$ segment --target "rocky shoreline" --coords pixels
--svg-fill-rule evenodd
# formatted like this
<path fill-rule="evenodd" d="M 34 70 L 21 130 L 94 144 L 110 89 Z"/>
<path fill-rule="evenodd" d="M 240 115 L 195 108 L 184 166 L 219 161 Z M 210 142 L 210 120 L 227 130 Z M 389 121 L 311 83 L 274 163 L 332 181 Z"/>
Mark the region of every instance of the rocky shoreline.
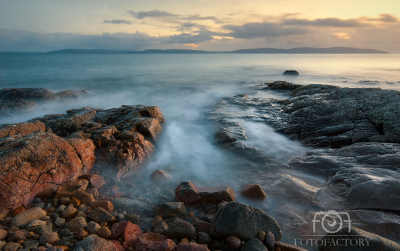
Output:
<path fill-rule="evenodd" d="M 355 89 L 316 85 L 304 86 L 279 81 L 257 85 L 256 91 L 281 90 L 292 97 L 280 100 L 254 98 L 241 94 L 221 100 L 208 115 L 215 125 L 215 144 L 256 163 L 264 163 L 275 170 L 288 169 L 330 178 L 324 187 L 315 187 L 284 173 L 281 185 L 271 183 L 271 190 L 265 192 L 258 184 L 246 184 L 238 194 L 230 187 L 198 187 L 190 182 L 173 183 L 169 174 L 164 170 L 157 170 L 149 177 L 151 182 L 143 185 L 131 181 L 149 161 L 160 137 L 165 119 L 158 107 L 137 105 L 110 109 L 85 108 L 68 110 L 66 114 L 54 114 L 11 125 L 0 125 L 0 249 L 9 251 L 22 250 L 240 250 L 271 250 L 280 251 L 305 250 L 309 248 L 279 242 L 285 234 L 286 223 L 277 222 L 273 216 L 277 212 L 267 212 L 236 201 L 237 195 L 252 201 L 263 202 L 270 193 L 299 200 L 301 204 L 313 206 L 311 213 L 303 215 L 295 230 L 297 234 L 307 234 L 315 210 L 343 210 L 351 214 L 356 226 L 351 234 L 370 241 L 372 250 L 400 250 L 399 238 L 395 233 L 400 231 L 399 177 L 400 149 L 399 112 L 400 92 L 375 89 Z M 314 148 L 304 156 L 283 161 L 267 156 L 256 147 L 246 144 L 246 131 L 236 118 L 266 123 L 274 127 L 277 131 Z M 14 101 L 7 96 L 24 93 L 27 103 L 34 96 L 63 96 L 40 89 L 2 89 L 0 99 Z M 229 105 L 237 106 L 242 109 L 255 108 L 256 116 L 222 113 L 217 109 Z M 320 250 L 343 250 L 338 247 L 319 247 Z M 323 239 L 334 239 L 339 237 L 328 234 Z"/>

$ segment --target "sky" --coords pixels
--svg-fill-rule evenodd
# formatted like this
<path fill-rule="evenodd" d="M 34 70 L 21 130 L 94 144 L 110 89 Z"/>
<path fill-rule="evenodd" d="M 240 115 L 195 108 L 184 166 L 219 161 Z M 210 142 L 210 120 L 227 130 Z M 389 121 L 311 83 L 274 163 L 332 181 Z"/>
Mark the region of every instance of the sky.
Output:
<path fill-rule="evenodd" d="M 71 48 L 78 49 L 109 49 L 132 50 L 157 49 L 191 49 L 215 51 L 226 51 L 250 48 L 260 48 L 333 47 L 342 46 L 382 50 L 394 53 L 400 53 L 400 0 L 394 0 L 221 0 L 135 0 L 127 1 L 91 0 L 0 0 L 0 51 L 47 51 Z"/>

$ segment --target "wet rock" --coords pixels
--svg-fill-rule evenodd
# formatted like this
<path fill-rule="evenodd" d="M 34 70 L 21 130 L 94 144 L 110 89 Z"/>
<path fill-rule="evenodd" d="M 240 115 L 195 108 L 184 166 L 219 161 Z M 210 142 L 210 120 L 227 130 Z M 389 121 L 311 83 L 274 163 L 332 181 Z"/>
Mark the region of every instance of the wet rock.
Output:
<path fill-rule="evenodd" d="M 75 247 L 73 251 L 85 250 L 96 251 L 118 251 L 118 250 L 114 244 L 102 238 L 94 236 L 88 236 L 83 240 L 79 242 L 77 242 Z"/>
<path fill-rule="evenodd" d="M 314 199 L 314 203 L 322 207 L 336 210 L 349 209 L 369 209 L 392 210 L 397 210 L 400 206 L 400 174 L 396 171 L 379 168 L 352 167 L 340 170 L 340 171 L 330 179 L 325 187 L 319 190 Z"/>
<path fill-rule="evenodd" d="M 151 226 L 149 227 L 153 228 L 160 222 L 164 219 L 159 215 L 156 215 L 153 219 L 151 223 Z"/>
<path fill-rule="evenodd" d="M 47 244 L 45 243 L 53 244 L 58 241 L 60 240 L 58 233 L 54 232 L 47 232 L 43 234 L 42 234 L 39 241 L 41 245 Z"/>
<path fill-rule="evenodd" d="M 210 228 L 211 224 L 207 222 L 201 221 L 199 221 L 198 227 L 198 231 L 200 232 L 204 232 L 208 233 L 210 232 Z"/>
<path fill-rule="evenodd" d="M 140 221 L 140 215 L 136 214 L 127 214 L 126 217 L 127 220 L 134 224 L 138 224 Z"/>
<path fill-rule="evenodd" d="M 48 225 L 42 225 L 37 227 L 34 231 L 36 234 L 41 235 L 47 232 L 51 232 L 53 229 L 52 225 L 50 224 Z"/>
<path fill-rule="evenodd" d="M 263 200 L 267 198 L 267 194 L 265 193 L 260 185 L 256 184 L 249 184 L 242 188 L 241 195 L 242 195 L 247 198 L 257 200 Z"/>
<path fill-rule="evenodd" d="M 328 234 L 324 237 L 324 241 L 329 241 L 334 240 L 336 243 L 340 237 L 341 242 L 347 241 L 348 242 L 352 241 L 357 240 L 358 243 L 362 241 L 370 243 L 368 246 L 362 246 L 357 250 L 382 250 L 391 251 L 400 250 L 400 245 L 394 242 L 377 235 L 370 233 L 354 227 L 348 228 L 350 227 L 345 227 L 336 233 L 332 234 Z M 324 250 L 330 251 L 331 250 L 337 251 L 342 250 L 346 250 L 346 246 L 334 246 L 336 247 L 330 245 L 325 247 L 324 246 Z"/>
<path fill-rule="evenodd" d="M 100 207 L 93 209 L 92 211 L 87 214 L 87 217 L 98 223 L 113 221 L 115 220 L 115 217 L 112 215 L 106 210 Z"/>
<path fill-rule="evenodd" d="M 187 243 L 179 243 L 177 246 L 176 251 L 209 251 L 209 249 L 204 245 L 197 244 L 195 243 L 189 242 Z"/>
<path fill-rule="evenodd" d="M 94 188 L 89 188 L 85 190 L 87 191 L 86 192 L 93 195 L 96 200 L 99 196 L 99 192 L 98 189 Z"/>
<path fill-rule="evenodd" d="M 184 203 L 182 202 L 167 202 L 158 205 L 154 207 L 156 211 L 161 217 L 166 219 L 171 218 L 172 218 L 186 214 L 186 208 Z"/>
<path fill-rule="evenodd" d="M 241 251 L 268 251 L 267 249 L 262 243 L 259 239 L 254 238 L 249 240 L 248 240 L 244 246 L 242 247 Z"/>
<path fill-rule="evenodd" d="M 84 90 L 66 90 L 55 93 L 55 96 L 60 99 L 76 99 L 87 96 L 89 94 Z"/>
<path fill-rule="evenodd" d="M 181 182 L 177 187 L 175 191 L 176 196 L 177 200 L 185 203 L 186 204 L 193 204 L 201 202 L 204 203 L 210 203 L 217 204 L 223 201 L 235 201 L 236 199 L 235 192 L 229 187 L 225 186 L 213 187 L 197 188 L 193 183 L 189 182 Z"/>
<path fill-rule="evenodd" d="M 32 221 L 37 220 L 41 218 L 47 214 L 42 208 L 38 207 L 33 207 L 19 214 L 12 219 L 11 226 L 15 226 L 20 228 L 24 228 L 28 226 Z"/>
<path fill-rule="evenodd" d="M 42 88 L 5 88 L 1 90 L 0 91 L 0 99 L 5 100 L 9 100 L 22 99 L 28 101 L 45 101 L 58 99 L 57 98 L 50 90 Z"/>
<path fill-rule="evenodd" d="M 188 222 L 182 220 L 178 218 L 175 218 L 172 223 L 169 224 L 167 232 L 167 236 L 172 239 L 176 238 L 179 239 L 187 238 L 189 239 L 193 239 L 195 238 L 197 234 L 195 228 Z"/>
<path fill-rule="evenodd" d="M 258 239 L 263 243 L 264 243 L 266 235 L 267 234 L 263 231 L 260 231 L 258 234 Z"/>
<path fill-rule="evenodd" d="M 295 76 L 299 76 L 299 75 L 298 71 L 294 70 L 285 70 L 283 74 L 284 75 Z"/>
<path fill-rule="evenodd" d="M 263 211 L 238 202 L 230 202 L 220 209 L 217 212 L 211 223 L 210 234 L 215 237 L 224 238 L 231 236 L 236 236 L 242 240 L 248 240 L 253 238 L 257 238 L 260 231 L 265 231 L 263 232 L 271 231 L 278 240 L 281 238 L 281 231 L 279 225 L 273 218 Z"/>
<path fill-rule="evenodd" d="M 150 176 L 150 180 L 151 179 L 154 181 L 162 181 L 171 179 L 171 175 L 167 172 L 162 170 L 158 170 L 154 171 Z"/>
<path fill-rule="evenodd" d="M 97 201 L 94 201 L 90 204 L 92 208 L 95 208 L 100 207 L 110 212 L 112 212 L 114 209 L 114 207 L 111 201 L 105 200 L 101 200 Z"/>
<path fill-rule="evenodd" d="M 86 219 L 82 217 L 76 217 L 67 223 L 66 226 L 70 231 L 77 231 L 81 228 L 86 228 L 88 224 L 87 223 Z"/>

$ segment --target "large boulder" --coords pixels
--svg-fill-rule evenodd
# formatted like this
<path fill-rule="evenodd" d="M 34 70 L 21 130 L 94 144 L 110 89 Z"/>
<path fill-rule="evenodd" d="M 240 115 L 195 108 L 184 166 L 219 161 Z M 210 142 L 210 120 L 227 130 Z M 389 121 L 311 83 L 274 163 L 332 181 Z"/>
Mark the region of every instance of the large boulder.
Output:
<path fill-rule="evenodd" d="M 47 89 L 41 88 L 5 88 L 1 90 L 0 91 L 0 99 L 5 100 L 9 100 L 22 99 L 28 101 L 36 101 L 41 100 L 39 101 L 52 100 L 57 99 L 57 98 L 54 94 L 54 93 Z"/>
<path fill-rule="evenodd" d="M 336 233 L 328 234 L 324 237 L 324 243 L 328 243 L 328 245 L 323 245 L 319 246 L 319 250 L 324 251 L 343 251 L 347 250 L 364 251 L 374 250 L 387 251 L 396 251 L 400 250 L 400 245 L 394 242 L 377 235 L 370 233 L 354 227 L 345 227 Z M 333 242 L 337 245 L 332 245 Z"/>
<path fill-rule="evenodd" d="M 236 236 L 242 240 L 246 241 L 253 238 L 258 238 L 258 233 L 262 231 L 266 232 L 270 231 L 274 236 L 276 240 L 280 240 L 282 234 L 278 223 L 270 216 L 262 210 L 237 202 L 230 202 L 218 210 L 211 222 L 210 234 L 215 237 L 222 238 L 226 238 L 230 236 Z"/>
<path fill-rule="evenodd" d="M 78 109 L 68 110 L 66 115 L 48 115 L 41 118 L 36 118 L 41 121 L 56 134 L 63 137 L 84 138 L 92 140 L 97 148 L 96 153 L 96 157 L 98 166 L 106 168 L 99 168 L 105 173 L 100 173 L 106 175 L 110 175 L 110 165 L 112 172 L 116 173 L 117 178 L 126 178 L 141 167 L 144 162 L 151 156 L 155 149 L 152 142 L 157 141 L 162 130 L 161 124 L 165 122 L 164 118 L 158 107 L 137 105 L 138 106 L 126 106 L 105 110 L 88 107 Z"/>
<path fill-rule="evenodd" d="M 7 208 L 14 209 L 22 205 L 26 205 L 35 197 L 43 193 L 50 194 L 56 191 L 58 185 L 77 179 L 79 176 L 90 172 L 94 161 L 88 161 L 94 158 L 94 147 L 90 140 L 84 140 L 74 143 L 75 147 L 62 138 L 52 133 L 40 132 L 36 132 L 7 142 L 0 146 L 0 211 Z M 84 156 L 83 162 L 80 158 L 79 152 Z M 38 130 L 41 131 L 40 124 Z M 33 127 L 32 130 L 37 130 Z"/>

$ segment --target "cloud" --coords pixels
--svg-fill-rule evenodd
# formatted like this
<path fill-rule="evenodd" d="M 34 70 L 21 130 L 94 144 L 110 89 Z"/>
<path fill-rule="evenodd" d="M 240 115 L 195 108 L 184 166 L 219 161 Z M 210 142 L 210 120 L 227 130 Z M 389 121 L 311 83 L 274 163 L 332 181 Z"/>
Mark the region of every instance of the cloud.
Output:
<path fill-rule="evenodd" d="M 323 18 L 321 19 L 310 20 L 304 19 L 287 19 L 280 23 L 280 25 L 287 26 L 304 26 L 335 27 L 339 28 L 352 27 L 367 27 L 372 25 L 363 21 L 359 19 L 350 19 L 328 18 Z"/>
<path fill-rule="evenodd" d="M 152 18 L 161 17 L 177 17 L 179 16 L 165 11 L 161 11 L 155 10 L 145 12 L 141 11 L 140 12 L 136 12 L 129 10 L 127 12 L 134 17 L 138 19 Z"/>
<path fill-rule="evenodd" d="M 370 18 L 367 20 L 372 21 L 379 21 L 388 23 L 392 23 L 399 22 L 399 19 L 393 15 L 389 14 L 380 14 L 378 18 Z"/>
<path fill-rule="evenodd" d="M 214 33 L 207 31 L 200 31 L 198 34 L 182 33 L 181 34 L 164 37 L 162 37 L 160 41 L 161 41 L 168 44 L 196 44 L 208 41 L 213 40 L 212 34 Z"/>
<path fill-rule="evenodd" d="M 232 37 L 236 38 L 247 39 L 262 38 L 273 37 L 277 37 L 291 35 L 307 34 L 309 31 L 305 29 L 299 28 L 288 28 L 282 27 L 275 23 L 265 22 L 252 22 L 242 25 L 225 25 L 221 27 L 228 30 L 232 32 L 226 33 L 221 33 L 220 36 Z"/>
<path fill-rule="evenodd" d="M 133 22 L 126 20 L 118 19 L 115 19 L 111 20 L 104 20 L 103 23 L 110 24 L 132 24 Z"/>
<path fill-rule="evenodd" d="M 126 11 L 132 16 L 138 19 L 153 18 L 170 18 L 176 20 L 212 20 L 217 23 L 221 23 L 221 22 L 217 17 L 213 16 L 201 16 L 197 14 L 195 15 L 179 15 L 164 11 L 155 10 L 144 12 L 146 11 L 141 11 L 137 12 L 130 10 Z"/>

